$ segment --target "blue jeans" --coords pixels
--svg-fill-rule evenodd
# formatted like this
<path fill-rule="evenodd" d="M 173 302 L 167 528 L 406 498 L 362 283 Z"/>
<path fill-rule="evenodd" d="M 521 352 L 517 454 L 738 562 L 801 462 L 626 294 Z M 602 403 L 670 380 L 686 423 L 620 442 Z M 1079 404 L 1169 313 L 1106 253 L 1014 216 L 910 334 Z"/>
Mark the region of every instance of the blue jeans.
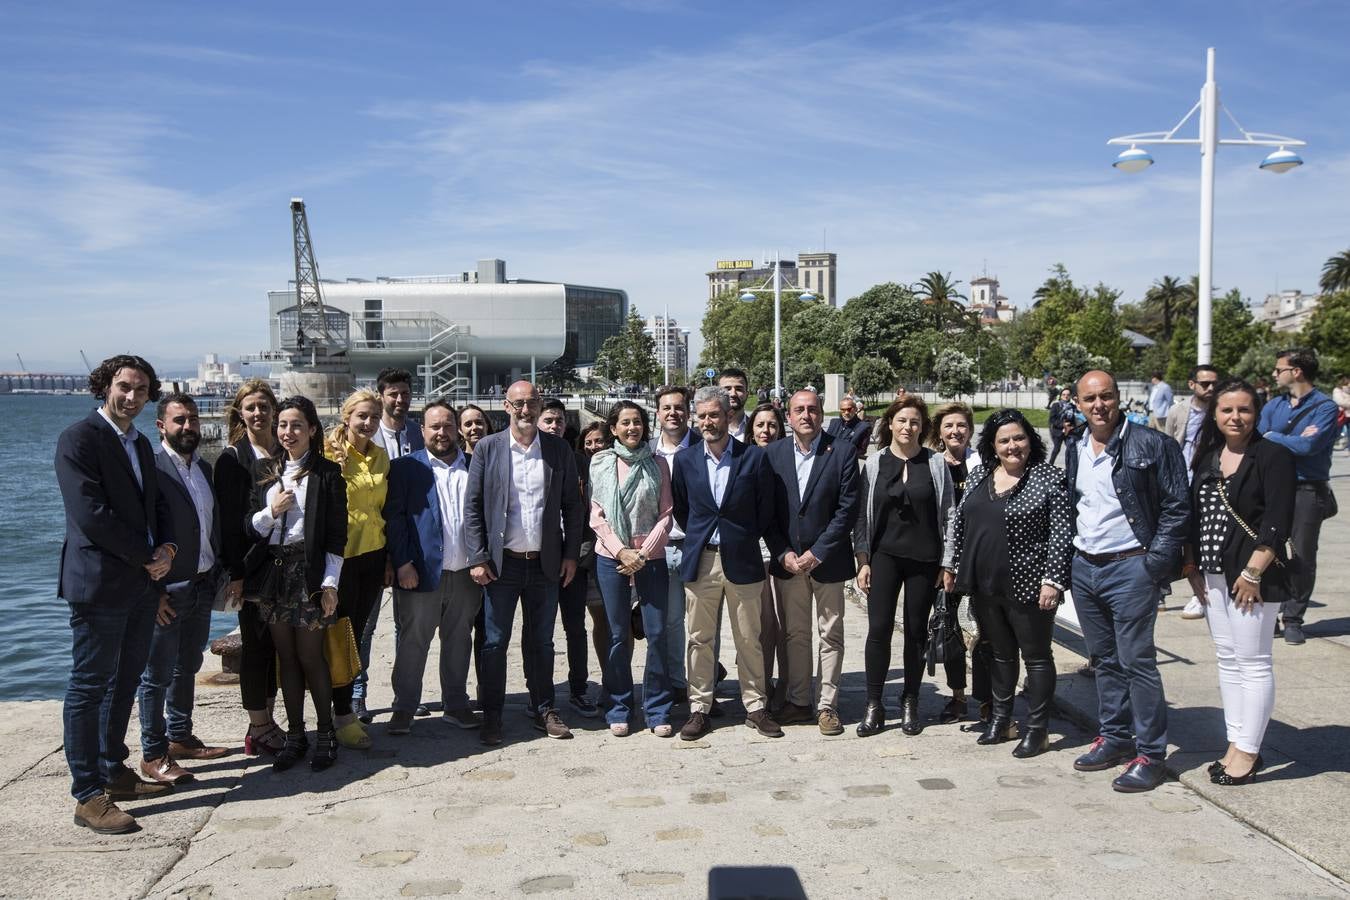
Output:
<path fill-rule="evenodd" d="M 81 803 L 97 795 L 130 755 L 124 741 L 136 690 L 150 650 L 157 607 L 157 592 L 148 582 L 141 594 L 116 603 L 71 603 L 72 667 L 63 707 L 64 748 L 72 777 L 72 795 Z"/>
<path fill-rule="evenodd" d="M 507 651 L 511 636 L 516 606 L 519 600 L 522 610 L 522 652 L 530 709 L 539 715 L 556 706 L 553 679 L 554 649 L 553 639 L 557 616 L 559 581 L 546 579 L 538 559 L 526 560 L 504 555 L 502 570 L 498 578 L 485 587 L 485 637 L 483 646 L 481 699 L 484 713 L 500 714 L 505 703 Z"/>
<path fill-rule="evenodd" d="M 665 549 L 668 580 L 666 612 L 664 626 L 666 648 L 664 659 L 664 668 L 674 689 L 685 689 L 687 685 L 685 651 L 685 605 L 684 584 L 680 576 L 680 567 L 683 555 L 681 546 L 669 542 Z"/>
<path fill-rule="evenodd" d="M 605 717 L 610 724 L 627 723 L 633 703 L 631 624 L 631 587 L 628 576 L 619 573 L 614 559 L 596 554 L 596 575 L 609 625 L 611 642 L 603 670 L 603 689 L 613 702 Z M 665 562 L 658 559 L 649 561 L 635 576 L 647 646 L 643 688 L 646 725 L 652 727 L 667 723 L 673 701 L 669 676 L 664 663 L 669 654 L 668 641 L 669 635 L 665 627 L 669 578 Z"/>
<path fill-rule="evenodd" d="M 1161 591 L 1146 571 L 1142 555 L 1096 566 L 1077 555 L 1072 564 L 1073 598 L 1088 651 L 1097 659 L 1095 679 L 1099 698 L 1100 733 L 1112 747 L 1123 748 L 1136 743 L 1139 754 L 1161 762 L 1167 755 L 1167 709 L 1157 661 L 1154 631 Z"/>
<path fill-rule="evenodd" d="M 209 632 L 216 582 L 213 577 L 206 577 L 169 591 L 171 605 L 176 616 L 169 625 L 154 624 L 148 660 L 141 677 L 137 698 L 141 730 L 142 756 L 147 759 L 157 759 L 167 754 L 169 741 L 180 741 L 191 735 L 196 675 L 200 669 Z"/>

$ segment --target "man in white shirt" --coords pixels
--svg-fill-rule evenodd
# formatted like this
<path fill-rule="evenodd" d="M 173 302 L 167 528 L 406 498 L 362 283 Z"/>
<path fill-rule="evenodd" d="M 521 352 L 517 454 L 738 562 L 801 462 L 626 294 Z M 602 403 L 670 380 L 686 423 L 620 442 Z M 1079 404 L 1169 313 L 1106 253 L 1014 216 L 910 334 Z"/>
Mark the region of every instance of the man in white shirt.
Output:
<path fill-rule="evenodd" d="M 670 675 L 675 703 L 686 703 L 688 699 L 685 653 L 685 605 L 684 584 L 680 577 L 685 535 L 677 522 L 672 522 L 665 551 L 669 577 L 669 586 L 665 627 L 668 638 L 666 645 L 668 652 L 665 671 Z M 655 395 L 657 433 L 649 443 L 651 451 L 665 459 L 673 473 L 674 457 L 680 450 L 701 441 L 698 431 L 689 427 L 688 391 L 677 386 L 662 386 Z"/>
<path fill-rule="evenodd" d="M 394 699 L 389 731 L 392 735 L 408 734 L 421 697 L 425 667 L 432 639 L 440 631 L 439 671 L 443 719 L 456 727 L 473 729 L 482 723 L 470 709 L 466 685 L 470 659 L 472 626 L 482 604 L 482 590 L 470 578 L 464 523 L 465 500 L 469 476 L 467 459 L 458 446 L 459 426 L 457 411 L 444 399 L 429 403 L 423 413 L 421 430 L 425 448 L 392 462 L 384 514 L 390 563 L 395 569 L 394 610 L 396 625 L 396 654 L 392 677 Z"/>

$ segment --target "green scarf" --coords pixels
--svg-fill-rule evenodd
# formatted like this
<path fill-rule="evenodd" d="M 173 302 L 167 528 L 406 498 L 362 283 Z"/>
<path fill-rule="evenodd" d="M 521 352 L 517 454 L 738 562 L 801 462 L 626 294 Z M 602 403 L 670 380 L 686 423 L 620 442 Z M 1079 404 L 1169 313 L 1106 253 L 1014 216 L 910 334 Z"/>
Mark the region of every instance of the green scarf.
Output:
<path fill-rule="evenodd" d="M 592 501 L 599 503 L 611 528 L 626 547 L 630 545 L 634 534 L 647 534 L 655 527 L 659 514 L 661 479 L 659 466 L 649 447 L 645 443 L 632 451 L 617 440 L 611 448 L 599 451 L 591 459 L 591 481 Z M 621 458 L 630 468 L 622 486 L 618 482 L 618 463 Z"/>

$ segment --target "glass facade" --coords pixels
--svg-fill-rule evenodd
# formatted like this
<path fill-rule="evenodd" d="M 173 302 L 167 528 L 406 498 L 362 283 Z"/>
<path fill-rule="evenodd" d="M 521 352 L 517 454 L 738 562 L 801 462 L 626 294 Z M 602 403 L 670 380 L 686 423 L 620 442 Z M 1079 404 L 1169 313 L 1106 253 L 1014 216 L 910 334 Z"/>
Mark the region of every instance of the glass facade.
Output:
<path fill-rule="evenodd" d="M 621 331 L 627 312 L 627 297 L 623 291 L 608 289 L 566 285 L 565 314 L 566 344 L 568 350 L 573 350 L 577 365 L 586 366 L 593 364 L 605 340 Z"/>
<path fill-rule="evenodd" d="M 299 307 L 292 306 L 277 313 L 277 317 L 281 349 L 288 350 L 298 349 L 297 332 L 300 325 Z M 349 329 L 349 316 L 344 311 L 325 305 L 325 323 L 335 345 L 341 346 L 348 343 Z M 312 325 L 307 330 L 305 346 L 313 346 L 316 340 L 317 328 Z"/>

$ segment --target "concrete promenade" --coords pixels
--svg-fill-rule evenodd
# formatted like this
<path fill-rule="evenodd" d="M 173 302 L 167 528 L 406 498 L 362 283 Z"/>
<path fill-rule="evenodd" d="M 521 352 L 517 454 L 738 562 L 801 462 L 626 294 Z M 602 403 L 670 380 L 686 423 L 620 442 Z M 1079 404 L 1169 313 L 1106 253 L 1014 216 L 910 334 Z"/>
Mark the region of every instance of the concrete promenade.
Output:
<path fill-rule="evenodd" d="M 576 739 L 549 742 L 522 716 L 523 684 L 514 650 L 505 745 L 490 750 L 436 718 L 416 720 L 411 737 L 389 737 L 382 711 L 368 753 L 341 750 L 337 767 L 316 776 L 305 766 L 280 775 L 241 754 L 189 766 L 199 780 L 160 800 L 126 804 L 144 826 L 137 835 L 103 838 L 72 826 L 58 702 L 0 703 L 0 897 L 348 897 L 548 894 L 573 898 L 609 895 L 705 896 L 714 866 L 780 867 L 811 896 L 1142 896 L 1346 896 L 1350 867 L 1350 517 L 1349 512 L 1324 526 L 1318 595 L 1304 647 L 1276 642 L 1277 702 L 1265 749 L 1269 770 L 1251 787 L 1210 786 L 1202 767 L 1222 751 L 1224 739 L 1212 647 L 1203 621 L 1181 621 L 1182 583 L 1159 622 L 1158 638 L 1171 711 L 1171 767 L 1180 777 L 1148 795 L 1125 796 L 1109 790 L 1110 773 L 1076 773 L 1070 762 L 1094 734 L 1095 691 L 1070 643 L 1056 647 L 1060 675 L 1051 752 L 1030 761 L 1013 760 L 1009 745 L 982 749 L 960 726 L 935 724 L 947 688 L 925 683 L 921 709 L 931 723 L 920 736 L 907 737 L 894 728 L 865 741 L 852 734 L 864 702 L 862 667 L 865 611 L 852 604 L 846 616 L 845 736 L 826 739 L 812 726 L 789 727 L 783 740 L 762 739 L 744 726 L 732 679 L 721 691 L 729 713 L 706 739 L 690 744 L 638 732 L 617 740 L 601 722 L 566 714 Z M 235 687 L 200 686 L 197 733 L 209 741 L 240 747 L 245 724 Z M 392 642 L 387 608 L 374 656 L 373 708 L 388 705 Z M 900 646 L 897 632 L 887 702 L 896 717 Z M 1350 462 L 1336 458 L 1336 485 L 1350 484 Z"/>

